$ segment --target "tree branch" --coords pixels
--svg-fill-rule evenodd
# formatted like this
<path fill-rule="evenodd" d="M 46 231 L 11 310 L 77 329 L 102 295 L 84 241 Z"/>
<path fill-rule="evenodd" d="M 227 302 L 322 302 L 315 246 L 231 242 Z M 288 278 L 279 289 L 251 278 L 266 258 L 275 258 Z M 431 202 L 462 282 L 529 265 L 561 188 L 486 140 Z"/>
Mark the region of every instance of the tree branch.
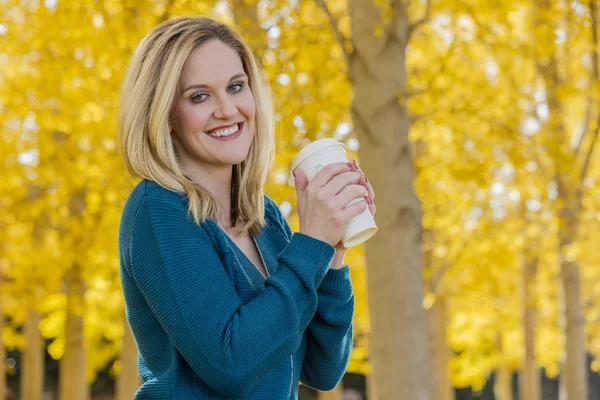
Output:
<path fill-rule="evenodd" d="M 590 5 L 589 5 L 592 22 L 593 48 L 592 56 L 593 64 L 594 84 L 598 83 L 600 77 L 600 73 L 598 63 L 598 46 L 599 42 L 597 25 L 598 21 L 597 11 L 598 12 L 597 0 L 590 0 Z M 600 133 L 600 114 L 597 119 L 595 130 L 584 161 L 583 167 L 581 172 L 580 181 L 584 181 L 588 172 L 594 149 L 595 149 L 598 137 Z"/>
<path fill-rule="evenodd" d="M 327 16 L 329 21 L 330 26 L 338 43 L 340 46 L 346 60 L 347 65 L 349 65 L 350 54 L 346 49 L 345 44 L 346 40 L 351 40 L 350 38 L 346 38 L 339 29 L 338 25 L 338 18 L 333 15 L 330 11 L 324 0 L 314 0 L 317 5 L 323 9 Z"/>
<path fill-rule="evenodd" d="M 580 179 L 582 183 L 584 181 L 589 170 L 590 161 L 591 161 L 594 149 L 595 149 L 597 141 L 600 131 L 600 118 L 599 116 L 597 123 L 598 127 L 591 141 L 584 163 Z"/>
<path fill-rule="evenodd" d="M 407 44 L 415 30 L 421 25 L 425 23 L 429 20 L 431 13 L 431 0 L 426 0 L 426 8 L 425 15 L 420 19 L 409 25 L 407 39 Z"/>
<path fill-rule="evenodd" d="M 415 89 L 409 89 L 402 93 L 403 97 L 407 99 L 421 94 L 431 89 L 435 81 L 441 76 L 446 73 L 448 61 L 454 53 L 454 49 L 457 41 L 455 40 L 449 44 L 448 51 L 434 63 L 440 66 L 438 72 L 432 73 L 430 78 L 425 85 Z"/>
<path fill-rule="evenodd" d="M 465 252 L 469 244 L 468 235 L 466 235 L 460 243 L 454 245 L 458 248 L 453 258 L 443 263 L 443 265 L 433 270 L 433 264 L 432 266 L 431 291 L 437 295 L 439 295 L 439 292 L 442 278 L 452 266 L 456 265 L 460 260 L 462 256 Z"/>
<path fill-rule="evenodd" d="M 589 128 L 592 115 L 593 100 L 591 96 L 588 96 L 586 100 L 587 100 L 587 104 L 586 113 L 584 118 L 583 127 L 580 134 L 575 138 L 576 142 L 573 146 L 573 150 L 576 157 L 581 150 L 581 146 L 583 142 L 583 138 L 584 138 Z"/>

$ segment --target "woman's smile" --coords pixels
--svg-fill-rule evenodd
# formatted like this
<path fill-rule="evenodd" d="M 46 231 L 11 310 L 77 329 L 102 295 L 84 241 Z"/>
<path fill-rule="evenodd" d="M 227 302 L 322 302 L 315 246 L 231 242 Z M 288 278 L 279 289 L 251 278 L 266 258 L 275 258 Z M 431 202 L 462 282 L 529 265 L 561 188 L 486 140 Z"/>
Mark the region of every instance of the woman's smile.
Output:
<path fill-rule="evenodd" d="M 225 141 L 226 140 L 232 140 L 240 136 L 243 132 L 244 123 L 242 122 L 228 128 L 219 130 L 216 132 L 207 133 L 207 135 L 214 139 Z"/>

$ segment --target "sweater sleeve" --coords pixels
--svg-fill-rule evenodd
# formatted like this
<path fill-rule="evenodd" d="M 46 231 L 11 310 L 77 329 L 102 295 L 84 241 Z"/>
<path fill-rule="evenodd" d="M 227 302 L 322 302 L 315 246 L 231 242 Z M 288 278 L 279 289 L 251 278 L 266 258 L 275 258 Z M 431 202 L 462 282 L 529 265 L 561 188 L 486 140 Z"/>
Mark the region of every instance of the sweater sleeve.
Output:
<path fill-rule="evenodd" d="M 307 329 L 307 347 L 304 357 L 300 378 L 301 383 L 316 389 L 325 391 L 332 390 L 342 378 L 345 373 L 353 345 L 352 321 L 354 310 L 354 298 L 350 276 L 350 269 L 348 264 L 341 269 L 337 270 L 330 269 L 318 289 L 318 304 L 316 312 Z"/>
<path fill-rule="evenodd" d="M 339 270 L 329 269 L 317 290 L 318 302 L 316 312 L 307 329 L 307 346 L 301 371 L 300 380 L 305 385 L 321 390 L 332 390 L 342 378 L 346 370 L 353 344 L 352 322 L 354 311 L 354 298 L 349 265 L 345 266 Z M 277 216 L 279 226 L 284 232 L 289 241 L 294 237 L 288 223 L 276 204 L 270 200 L 272 206 L 276 208 L 275 212 Z"/>
<path fill-rule="evenodd" d="M 130 238 L 130 273 L 148 305 L 172 342 L 198 376 L 214 390 L 228 397 L 245 397 L 268 372 L 289 358 L 299 346 L 302 336 L 298 333 L 305 330 L 312 318 L 317 307 L 317 290 L 327 271 L 336 249 L 327 243 L 302 234 L 294 234 L 288 245 L 278 257 L 279 267 L 267 282 L 265 288 L 256 298 L 245 304 L 241 300 L 206 232 L 194 224 L 184 224 L 185 211 L 165 199 L 146 196 L 143 200 L 134 221 Z"/>

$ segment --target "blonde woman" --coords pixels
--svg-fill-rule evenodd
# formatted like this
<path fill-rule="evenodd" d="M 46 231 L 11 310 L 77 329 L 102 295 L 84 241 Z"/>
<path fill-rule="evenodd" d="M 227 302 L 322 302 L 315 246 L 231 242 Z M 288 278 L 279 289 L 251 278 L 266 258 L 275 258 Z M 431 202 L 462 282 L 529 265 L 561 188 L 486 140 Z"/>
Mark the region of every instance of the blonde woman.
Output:
<path fill-rule="evenodd" d="M 119 232 L 121 278 L 128 320 L 139 348 L 139 372 L 144 382 L 134 399 L 297 399 L 298 381 L 321 390 L 331 390 L 343 376 L 352 346 L 352 321 L 354 301 L 348 266 L 343 264 L 345 250 L 340 242 L 349 220 L 369 207 L 374 214 L 372 189 L 355 163 L 326 166 L 309 184 L 303 174 L 296 177 L 300 231 L 293 234 L 276 204 L 262 192 L 273 157 L 273 113 L 267 86 L 251 51 L 232 28 L 205 17 L 176 17 L 157 26 L 138 45 L 122 86 L 118 136 L 119 146 L 129 173 L 140 180 L 124 206 Z M 356 197 L 366 200 L 345 208 Z"/>

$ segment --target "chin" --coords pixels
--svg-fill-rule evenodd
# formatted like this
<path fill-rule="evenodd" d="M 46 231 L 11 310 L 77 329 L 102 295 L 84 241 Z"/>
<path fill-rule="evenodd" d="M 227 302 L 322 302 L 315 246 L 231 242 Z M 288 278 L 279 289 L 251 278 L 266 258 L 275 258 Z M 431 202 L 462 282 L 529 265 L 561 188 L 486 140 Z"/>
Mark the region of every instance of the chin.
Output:
<path fill-rule="evenodd" d="M 248 154 L 237 157 L 233 157 L 228 160 L 227 163 L 233 165 L 240 164 L 248 159 L 249 154 Z"/>

